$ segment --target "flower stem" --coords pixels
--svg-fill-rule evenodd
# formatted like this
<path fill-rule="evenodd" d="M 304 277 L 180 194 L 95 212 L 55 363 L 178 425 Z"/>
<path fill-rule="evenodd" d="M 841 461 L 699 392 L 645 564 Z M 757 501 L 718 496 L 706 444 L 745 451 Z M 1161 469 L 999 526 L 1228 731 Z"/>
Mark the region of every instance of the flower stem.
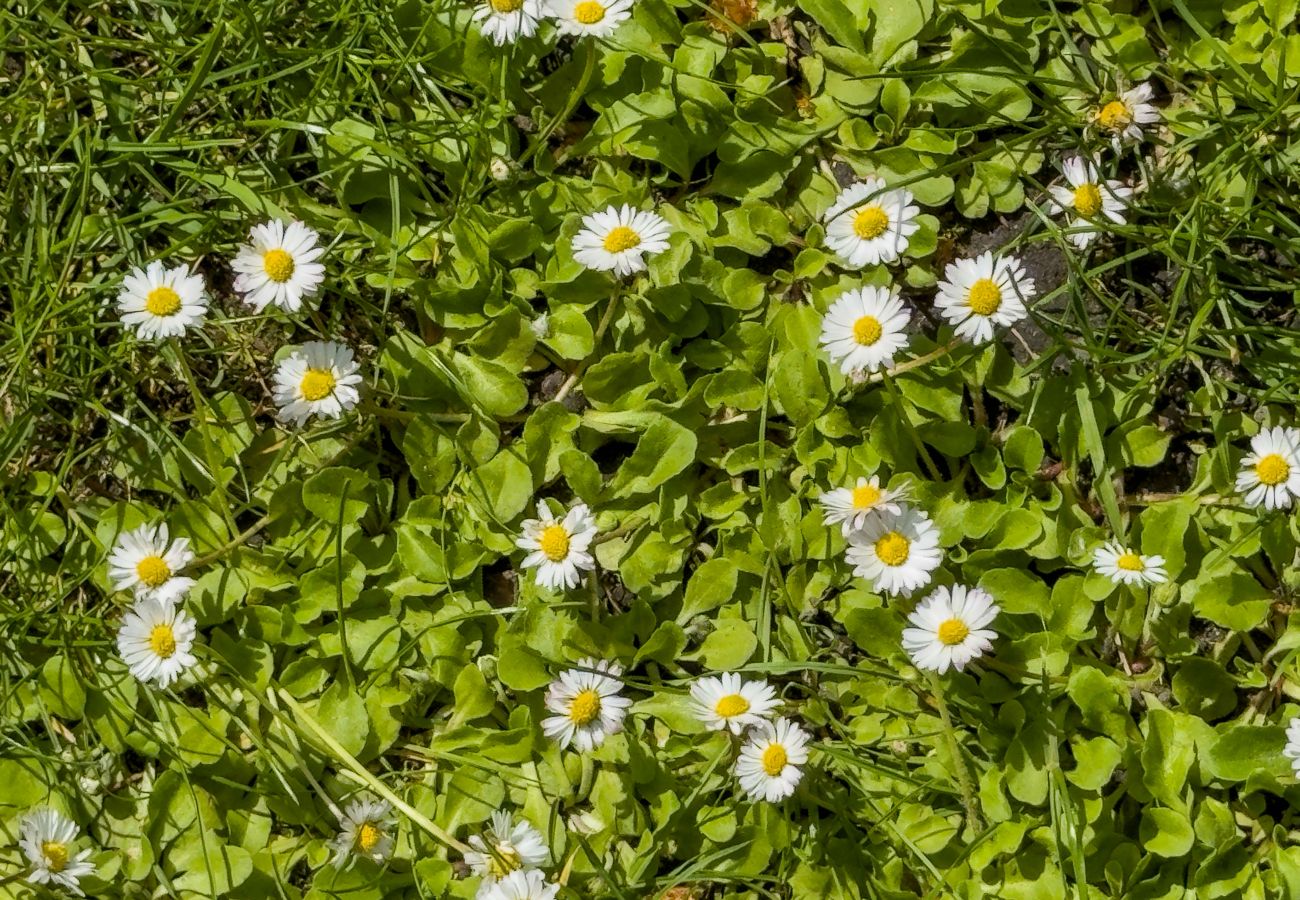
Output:
<path fill-rule="evenodd" d="M 980 817 L 977 799 L 974 792 L 972 779 L 958 741 L 949 708 L 946 702 L 943 683 L 936 673 L 931 672 L 929 675 L 933 692 L 938 706 L 944 731 L 948 739 L 951 753 L 968 825 L 977 832 L 980 827 Z"/>

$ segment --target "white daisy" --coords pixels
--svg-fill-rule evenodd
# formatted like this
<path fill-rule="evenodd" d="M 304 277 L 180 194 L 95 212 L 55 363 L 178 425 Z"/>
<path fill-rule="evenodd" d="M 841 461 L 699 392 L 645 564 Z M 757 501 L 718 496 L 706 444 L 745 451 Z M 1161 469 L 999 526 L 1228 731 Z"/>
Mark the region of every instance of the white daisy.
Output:
<path fill-rule="evenodd" d="M 910 628 L 903 630 L 902 645 L 917 668 L 943 673 L 951 667 L 960 672 L 972 660 L 981 656 L 991 648 L 997 632 L 987 628 L 1000 611 L 989 593 L 979 588 L 955 585 L 951 588 L 939 586 L 919 604 L 909 617 Z"/>
<path fill-rule="evenodd" d="M 561 34 L 601 38 L 610 36 L 630 16 L 634 0 L 614 0 L 607 2 L 600 0 L 547 0 L 546 7 L 549 16 L 553 18 Z"/>
<path fill-rule="evenodd" d="M 397 827 L 389 802 L 381 800 L 359 799 L 350 803 L 342 812 L 339 832 L 332 842 L 335 851 L 332 861 L 337 867 L 352 863 L 356 858 L 365 858 L 380 864 L 391 854 L 394 844 L 393 833 Z"/>
<path fill-rule="evenodd" d="M 496 811 L 492 815 L 486 838 L 479 835 L 469 837 L 468 842 L 474 849 L 464 855 L 465 863 L 482 879 L 477 896 L 481 899 L 501 879 L 513 871 L 535 869 L 547 861 L 548 849 L 543 837 L 530 823 L 522 819 L 515 823 L 510 812 Z"/>
<path fill-rule="evenodd" d="M 200 324 L 206 315 L 208 300 L 204 279 L 201 275 L 193 274 L 183 265 L 168 269 L 160 261 L 150 262 L 146 269 L 133 268 L 124 279 L 117 298 L 117 308 L 124 325 L 134 330 L 140 338 L 152 339 L 180 336 L 190 327 Z"/>
<path fill-rule="evenodd" d="M 279 364 L 274 376 L 274 399 L 278 407 L 278 418 L 302 426 L 313 416 L 337 418 L 355 406 L 359 400 L 358 384 L 362 381 L 352 350 L 339 342 L 306 342 Z"/>
<path fill-rule="evenodd" d="M 159 688 L 166 688 L 197 661 L 191 651 L 196 633 L 196 621 L 176 605 L 154 599 L 138 599 L 126 613 L 116 639 L 119 653 L 128 665 L 131 674 L 142 682 L 155 682 Z"/>
<path fill-rule="evenodd" d="M 286 226 L 277 219 L 251 228 L 248 244 L 241 245 L 232 264 L 236 274 L 234 289 L 259 313 L 272 303 L 289 312 L 296 312 L 302 305 L 303 298 L 314 295 L 324 280 L 324 266 L 316 261 L 325 250 L 318 245 L 319 235 L 300 221 L 295 221 Z"/>
<path fill-rule="evenodd" d="M 168 527 L 165 523 L 154 526 L 146 525 L 120 535 L 108 559 L 110 577 L 116 590 L 132 589 L 137 597 L 145 597 L 173 603 L 181 600 L 194 583 L 194 579 L 178 575 L 194 558 L 186 538 L 169 539 Z"/>
<path fill-rule="evenodd" d="M 1094 121 L 1100 129 L 1112 135 L 1113 143 L 1118 147 L 1122 140 L 1139 141 L 1143 138 L 1144 127 L 1160 121 L 1161 115 L 1159 110 L 1151 101 L 1153 90 L 1149 83 L 1143 83 L 1120 94 L 1095 110 Z"/>
<path fill-rule="evenodd" d="M 1090 161 L 1078 156 L 1071 156 L 1064 161 L 1063 170 L 1068 186 L 1056 185 L 1048 187 L 1053 199 L 1053 215 L 1067 215 L 1070 229 L 1069 240 L 1081 249 L 1085 248 L 1101 233 L 1096 224 L 1105 218 L 1118 225 L 1125 224 L 1124 210 L 1133 193 L 1131 188 L 1116 180 L 1101 180 L 1096 166 Z"/>
<path fill-rule="evenodd" d="M 838 297 L 823 317 L 820 344 L 832 360 L 838 363 L 842 372 L 848 374 L 858 370 L 871 371 L 892 367 L 895 354 L 905 346 L 908 340 L 905 329 L 910 319 L 910 313 L 892 288 L 866 287 L 847 291 Z"/>
<path fill-rule="evenodd" d="M 809 756 L 807 746 L 810 736 L 797 723 L 781 717 L 774 722 L 762 721 L 751 732 L 740 752 L 735 767 L 735 773 L 747 795 L 752 799 L 776 802 L 791 795 L 802 778 L 802 768 Z"/>
<path fill-rule="evenodd" d="M 21 821 L 19 845 L 33 867 L 26 878 L 33 884 L 49 884 L 62 887 L 78 896 L 84 896 L 78 880 L 93 873 L 96 867 L 86 859 L 92 854 L 88 849 L 74 855 L 70 846 L 80 834 L 76 824 L 64 815 L 50 808 L 41 808 L 28 813 Z"/>
<path fill-rule="evenodd" d="M 587 215 L 582 219 L 582 228 L 575 236 L 572 243 L 574 259 L 587 268 L 600 271 L 614 271 L 617 276 L 628 276 L 646 269 L 645 254 L 654 255 L 667 249 L 671 226 L 655 212 L 639 211 L 626 204 L 621 207 L 610 206 L 605 210 Z"/>
<path fill-rule="evenodd" d="M 473 16 L 484 36 L 498 46 L 513 42 L 522 37 L 532 36 L 536 31 L 539 20 L 545 16 L 542 0 L 485 0 L 476 7 Z"/>
<path fill-rule="evenodd" d="M 1164 583 L 1167 579 L 1167 574 L 1164 568 L 1164 557 L 1157 555 L 1144 556 L 1128 549 L 1118 542 L 1112 540 L 1095 551 L 1093 560 L 1094 568 L 1117 584 L 1141 585 Z"/>
<path fill-rule="evenodd" d="M 1268 509 L 1290 508 L 1294 497 L 1300 497 L 1300 430 L 1287 427 L 1275 427 L 1263 430 L 1251 439 L 1251 452 L 1242 459 L 1242 469 L 1237 476 L 1236 490 L 1244 494 L 1245 505 L 1253 507 L 1263 506 Z"/>
<path fill-rule="evenodd" d="M 826 243 L 848 267 L 857 268 L 896 261 L 907 249 L 911 236 L 920 226 L 914 221 L 920 209 L 912 203 L 913 195 L 905 189 L 887 190 L 884 180 L 873 176 L 842 190 L 823 218 L 826 228 Z"/>
<path fill-rule="evenodd" d="M 710 731 L 727 729 L 738 736 L 748 727 L 763 722 L 781 703 L 773 687 L 764 680 L 743 681 L 737 673 L 726 673 L 718 677 L 702 677 L 695 680 L 690 689 L 693 713 Z"/>
<path fill-rule="evenodd" d="M 873 590 L 894 595 L 907 596 L 928 584 L 943 558 L 938 545 L 938 530 L 924 513 L 903 503 L 901 512 L 895 516 L 881 516 L 870 518 L 861 530 L 851 532 L 848 538 L 847 561 L 854 566 L 854 575 L 871 580 Z"/>
<path fill-rule="evenodd" d="M 818 499 L 823 509 L 824 524 L 841 524 L 843 533 L 846 538 L 851 532 L 862 528 L 869 518 L 881 516 L 898 516 L 902 510 L 901 501 L 906 500 L 906 491 L 902 489 L 896 490 L 881 487 L 879 476 L 857 478 L 854 488 L 837 488 L 822 494 Z"/>
<path fill-rule="evenodd" d="M 1297 777 L 1300 777 L 1300 717 L 1295 717 L 1290 720 L 1286 733 L 1287 741 L 1282 754 L 1289 759 Z"/>
<path fill-rule="evenodd" d="M 573 743 L 580 752 L 587 752 L 602 745 L 608 735 L 620 732 L 631 700 L 620 696 L 622 667 L 615 663 L 584 658 L 577 663 L 577 668 L 566 670 L 548 688 L 544 704 L 554 715 L 543 720 L 542 727 L 545 734 L 565 749 Z"/>
<path fill-rule="evenodd" d="M 1025 318 L 1027 311 L 1024 303 L 1035 295 L 1035 283 L 1026 273 L 1017 257 L 1002 257 L 986 252 L 974 259 L 964 259 L 949 264 L 945 271 L 945 279 L 939 286 L 935 304 L 940 313 L 952 324 L 957 335 L 976 344 L 992 340 L 995 326 L 1011 326 Z"/>
<path fill-rule="evenodd" d="M 535 869 L 525 871 L 517 870 L 510 873 L 492 886 L 491 890 L 481 896 L 478 900 L 553 900 L 559 890 L 559 885 L 547 882 L 543 873 Z"/>
<path fill-rule="evenodd" d="M 571 589 L 580 583 L 583 572 L 593 569 L 596 563 L 588 549 L 596 534 L 596 523 L 586 504 L 578 503 L 566 513 L 562 520 L 555 519 L 545 501 L 539 501 L 537 505 L 538 519 L 528 519 L 521 524 L 522 534 L 515 542 L 518 547 L 530 551 L 521 564 L 522 568 L 537 568 L 535 579 L 538 585 L 552 590 Z"/>

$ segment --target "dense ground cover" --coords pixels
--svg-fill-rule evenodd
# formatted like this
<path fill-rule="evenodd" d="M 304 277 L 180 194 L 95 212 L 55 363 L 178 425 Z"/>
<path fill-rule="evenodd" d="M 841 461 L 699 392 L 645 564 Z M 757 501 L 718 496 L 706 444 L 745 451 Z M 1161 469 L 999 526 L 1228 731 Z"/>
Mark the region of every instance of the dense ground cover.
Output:
<path fill-rule="evenodd" d="M 483 38 L 469 5 L 438 2 L 171 3 L 15 3 L 0 11 L 0 271 L 4 482 L 0 580 L 0 895 L 41 897 L 18 839 L 24 816 L 49 806 L 71 817 L 94 871 L 79 882 L 90 897 L 473 897 L 482 884 L 463 856 L 500 809 L 532 822 L 547 847 L 541 868 L 565 897 L 1288 897 L 1300 894 L 1295 781 L 1282 751 L 1297 699 L 1292 601 L 1299 536 L 1291 510 L 1248 505 L 1235 480 L 1256 433 L 1296 422 L 1297 179 L 1300 52 L 1295 0 L 1111 2 L 876 0 L 641 0 L 609 38 L 559 37 L 553 24 L 504 47 Z M 195 663 L 166 688 L 134 678 L 116 644 L 133 592 L 117 589 L 108 558 L 125 532 L 160 523 L 190 541 Z M 839 525 L 826 523 L 819 497 L 875 474 L 933 520 L 943 561 L 924 590 L 892 597 L 853 573 Z M 733 670 L 769 683 L 810 739 L 801 782 L 787 800 L 753 801 L 731 771 L 745 737 L 706 729 L 688 701 L 700 677 Z M 949 264 L 989 250 L 1018 256 L 1036 287 L 1027 319 L 980 345 L 957 338 L 934 301 Z M 935 585 L 979 586 L 1000 606 L 991 650 L 962 671 L 920 672 L 901 643 L 908 614 Z M 243 303 L 232 262 L 255 224 L 301 220 L 321 235 L 322 290 L 295 311 Z M 851 268 L 828 247 L 824 216 L 842 188 L 873 176 L 915 195 L 917 228 L 898 262 Z M 820 344 L 824 314 L 845 290 L 894 285 L 910 312 L 907 344 L 881 372 L 846 375 Z M 212 301 L 205 323 L 179 338 L 148 340 L 123 327 L 114 304 L 130 269 L 158 260 L 202 274 Z M 337 420 L 277 421 L 276 368 L 302 343 L 344 343 L 357 354 L 360 402 Z M 547 685 L 586 657 L 620 664 L 625 727 L 588 753 L 551 740 Z M 594 517 L 594 569 L 572 590 L 540 588 L 516 541 L 542 499 L 554 515 L 585 502 Z M 620 278 L 574 259 L 584 216 L 622 203 L 663 216 L 672 233 L 645 273 Z M 1081 250 L 1049 201 L 1076 153 L 1133 191 L 1124 217 Z M 1108 541 L 1164 558 L 1167 582 L 1120 588 L 1092 565 Z M 1116 142 L 1098 111 L 1138 84 L 1151 84 L 1161 121 Z M 341 812 L 363 800 L 390 803 L 389 847 L 352 830 L 333 865 Z"/>

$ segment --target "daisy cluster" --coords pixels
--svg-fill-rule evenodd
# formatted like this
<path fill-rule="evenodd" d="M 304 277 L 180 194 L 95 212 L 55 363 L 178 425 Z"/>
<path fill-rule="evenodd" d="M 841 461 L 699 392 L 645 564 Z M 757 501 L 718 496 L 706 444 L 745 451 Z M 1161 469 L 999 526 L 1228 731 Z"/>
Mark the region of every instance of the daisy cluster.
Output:
<path fill-rule="evenodd" d="M 516 42 L 520 39 L 533 36 L 544 21 L 552 21 L 560 34 L 578 37 L 607 38 L 632 15 L 633 0 L 511 0 L 485 0 L 474 9 L 473 18 L 483 35 L 498 46 Z"/>

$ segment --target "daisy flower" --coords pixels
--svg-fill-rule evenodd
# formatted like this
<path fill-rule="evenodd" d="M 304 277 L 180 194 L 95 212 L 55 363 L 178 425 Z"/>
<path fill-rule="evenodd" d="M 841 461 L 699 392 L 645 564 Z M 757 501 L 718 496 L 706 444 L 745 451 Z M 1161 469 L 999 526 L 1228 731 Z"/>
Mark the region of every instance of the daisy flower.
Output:
<path fill-rule="evenodd" d="M 194 579 L 178 575 L 194 558 L 186 538 L 169 539 L 168 527 L 165 523 L 154 526 L 146 525 L 120 535 L 108 559 L 110 577 L 116 590 L 132 589 L 138 598 L 151 598 L 173 603 L 181 600 L 194 583 Z"/>
<path fill-rule="evenodd" d="M 134 330 L 140 338 L 153 339 L 180 336 L 189 328 L 200 324 L 205 316 L 209 303 L 203 276 L 190 273 L 185 265 L 168 269 L 160 262 L 150 262 L 146 269 L 134 268 L 125 276 L 117 298 L 117 309 L 125 326 Z"/>
<path fill-rule="evenodd" d="M 316 261 L 325 251 L 318 245 L 319 235 L 300 221 L 295 221 L 286 226 L 277 219 L 251 228 L 248 244 L 241 245 L 232 264 L 235 273 L 234 288 L 259 313 L 272 303 L 289 312 L 296 312 L 302 305 L 303 298 L 314 295 L 324 280 L 324 266 Z"/>
<path fill-rule="evenodd" d="M 542 0 L 486 0 L 476 7 L 473 16 L 484 36 L 498 46 L 513 42 L 522 37 L 529 37 L 535 33 L 539 20 L 545 16 Z"/>
<path fill-rule="evenodd" d="M 116 639 L 119 653 L 127 664 L 132 675 L 142 682 L 155 682 L 159 688 L 166 688 L 197 661 L 191 651 L 196 633 L 196 621 L 173 603 L 148 598 L 137 600 L 126 613 Z"/>
<path fill-rule="evenodd" d="M 1096 239 L 1101 231 L 1094 224 L 1106 218 L 1115 224 L 1122 225 L 1126 222 L 1123 212 L 1132 194 L 1131 188 L 1116 180 L 1101 180 L 1096 166 L 1090 161 L 1078 156 L 1071 156 L 1064 161 L 1063 170 L 1068 186 L 1054 185 L 1049 188 L 1053 201 L 1053 215 L 1066 215 L 1072 232 L 1067 237 L 1077 248 L 1084 249 Z"/>
<path fill-rule="evenodd" d="M 895 354 L 907 344 L 905 330 L 911 316 L 892 288 L 865 287 L 847 291 L 838 297 L 823 317 L 820 344 L 832 361 L 837 362 L 845 375 L 857 370 L 874 371 L 892 366 Z"/>
<path fill-rule="evenodd" d="M 909 617 L 910 627 L 903 630 L 902 643 L 916 668 L 943 673 L 951 667 L 960 672 L 972 660 L 981 656 L 991 648 L 996 632 L 988 628 L 1000 610 L 986 591 L 978 588 L 956 585 L 951 588 L 939 586 L 919 604 Z"/>
<path fill-rule="evenodd" d="M 1112 540 L 1095 551 L 1093 563 L 1095 569 L 1117 584 L 1140 585 L 1149 585 L 1162 583 L 1168 580 L 1163 557 L 1158 555 L 1143 556 L 1126 548 L 1118 542 Z"/>
<path fill-rule="evenodd" d="M 577 668 L 566 670 L 549 686 L 545 700 L 546 707 L 555 714 L 543 720 L 542 727 L 545 734 L 565 749 L 572 744 L 581 752 L 586 752 L 602 745 L 608 735 L 620 732 L 631 700 L 620 696 L 622 667 L 615 663 L 584 658 L 577 663 Z"/>
<path fill-rule="evenodd" d="M 939 285 L 935 306 L 954 328 L 956 335 L 977 344 L 987 342 L 992 339 L 995 326 L 1011 326 L 1028 316 L 1024 303 L 1035 295 L 1035 282 L 1026 274 L 1018 258 L 997 256 L 989 251 L 976 258 L 957 261 L 946 266 L 944 281 Z"/>
<path fill-rule="evenodd" d="M 848 267 L 857 268 L 896 261 L 908 247 L 910 237 L 920 226 L 914 221 L 920 209 L 912 204 L 913 195 L 905 189 L 887 190 L 884 180 L 873 176 L 842 190 L 823 218 L 826 228 L 826 243 Z"/>
<path fill-rule="evenodd" d="M 337 418 L 355 406 L 359 400 L 358 384 L 362 381 L 352 350 L 341 343 L 316 341 L 304 344 L 279 364 L 274 376 L 274 399 L 278 407 L 278 418 L 301 427 L 312 417 Z"/>
<path fill-rule="evenodd" d="M 898 516 L 902 510 L 901 500 L 906 499 L 906 491 L 881 488 L 879 476 L 858 477 L 854 488 L 838 488 L 824 493 L 817 499 L 823 509 L 824 524 L 830 525 L 840 523 L 845 537 L 855 530 L 863 528 L 869 518 L 881 516 Z"/>
<path fill-rule="evenodd" d="M 53 809 L 43 808 L 28 813 L 21 821 L 19 843 L 32 868 L 27 878 L 33 884 L 48 884 L 64 888 L 78 896 L 84 896 L 78 880 L 95 872 L 95 865 L 85 860 L 91 855 L 91 850 L 84 850 L 74 856 L 69 846 L 78 838 L 79 829 L 73 821 Z"/>
<path fill-rule="evenodd" d="M 1143 138 L 1144 127 L 1158 122 L 1161 117 L 1159 110 L 1151 101 L 1153 90 L 1149 83 L 1144 83 L 1120 94 L 1094 111 L 1094 121 L 1101 130 L 1112 135 L 1113 144 L 1118 147 L 1122 140 L 1137 141 Z"/>
<path fill-rule="evenodd" d="M 497 811 L 492 814 L 491 821 L 486 837 L 477 835 L 469 837 L 468 842 L 474 849 L 464 855 L 465 863 L 483 879 L 478 890 L 480 900 L 501 879 L 513 871 L 535 869 L 543 864 L 548 856 L 548 849 L 542 835 L 526 820 L 514 821 L 510 812 Z"/>
<path fill-rule="evenodd" d="M 751 731 L 748 739 L 740 751 L 735 767 L 735 773 L 747 795 L 754 800 L 779 801 L 791 795 L 802 778 L 802 768 L 809 756 L 807 745 L 810 737 L 796 722 L 780 717 L 774 722 L 762 721 Z"/>
<path fill-rule="evenodd" d="M 392 853 L 394 842 L 392 834 L 396 827 L 389 803 L 381 800 L 359 799 L 350 803 L 341 813 L 339 833 L 332 842 L 335 851 L 332 861 L 337 867 L 349 864 L 356 858 L 365 858 L 380 864 Z"/>
<path fill-rule="evenodd" d="M 1295 717 L 1290 720 L 1286 733 L 1287 741 L 1282 754 L 1289 759 L 1297 777 L 1300 777 L 1300 717 Z"/>
<path fill-rule="evenodd" d="M 928 584 L 943 558 L 938 545 L 938 530 L 923 512 L 903 503 L 901 512 L 895 516 L 874 517 L 868 520 L 862 529 L 849 533 L 846 560 L 854 566 L 853 575 L 871 580 L 873 590 L 894 595 L 907 596 Z"/>
<path fill-rule="evenodd" d="M 522 524 L 522 534 L 516 541 L 517 546 L 529 552 L 521 564 L 523 568 L 536 568 L 536 584 L 553 590 L 571 589 L 580 583 L 583 572 L 593 569 L 596 564 L 588 549 L 596 534 L 595 521 L 586 504 L 578 503 L 566 513 L 562 520 L 555 520 L 544 500 L 537 503 L 538 519 L 527 519 Z"/>
<path fill-rule="evenodd" d="M 646 269 L 645 254 L 654 255 L 667 249 L 671 228 L 665 220 L 654 212 L 639 211 L 626 204 L 621 207 L 610 206 L 605 210 L 587 215 L 582 219 L 582 227 L 572 241 L 574 258 L 586 268 L 601 271 L 612 271 L 619 276 L 628 276 Z"/>
<path fill-rule="evenodd" d="M 1242 468 L 1237 477 L 1236 490 L 1245 495 L 1244 502 L 1251 507 L 1263 506 L 1268 509 L 1290 508 L 1294 497 L 1300 496 L 1300 431 L 1294 428 L 1274 427 L 1260 432 L 1251 439 L 1251 452 L 1242 459 Z"/>
<path fill-rule="evenodd" d="M 608 3 L 601 0 L 547 0 L 546 6 L 549 16 L 553 18 L 561 34 L 602 38 L 610 36 L 620 25 L 630 17 L 633 4 L 632 0 L 613 0 Z"/>
<path fill-rule="evenodd" d="M 728 730 L 739 736 L 747 727 L 759 724 L 781 704 L 773 687 L 764 680 L 743 681 L 737 673 L 726 673 L 718 677 L 703 677 L 695 680 L 690 688 L 691 703 L 695 716 L 710 730 Z"/>
<path fill-rule="evenodd" d="M 534 870 L 518 870 L 511 872 L 500 880 L 487 892 L 480 896 L 479 900 L 553 900 L 559 890 L 559 885 L 547 882 L 542 872 Z"/>

